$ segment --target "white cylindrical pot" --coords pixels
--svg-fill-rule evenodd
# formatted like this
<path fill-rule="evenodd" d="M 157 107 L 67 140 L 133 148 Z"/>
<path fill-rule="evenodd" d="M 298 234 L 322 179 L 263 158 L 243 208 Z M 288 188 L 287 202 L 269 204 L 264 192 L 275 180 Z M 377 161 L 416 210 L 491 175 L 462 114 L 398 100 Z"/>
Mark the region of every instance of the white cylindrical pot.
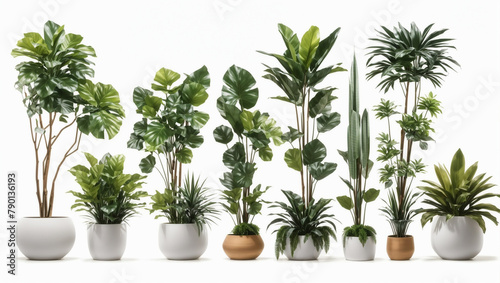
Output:
<path fill-rule="evenodd" d="M 87 228 L 87 236 L 89 252 L 94 260 L 120 260 L 126 248 L 127 232 L 126 223 L 122 223 L 120 224 L 90 224 Z"/>
<path fill-rule="evenodd" d="M 311 237 L 308 237 L 307 241 L 304 243 L 305 236 L 299 236 L 299 241 L 297 247 L 292 256 L 291 249 L 290 241 L 288 238 L 286 244 L 284 253 L 286 257 L 290 260 L 315 260 L 320 256 L 321 250 L 318 251 L 314 245 Z"/>
<path fill-rule="evenodd" d="M 367 240 L 364 246 L 360 241 L 358 237 L 346 237 L 345 242 L 344 251 L 345 259 L 353 261 L 366 261 L 373 260 L 375 256 L 376 249 L 376 245 L 375 241 L 371 235 Z"/>
<path fill-rule="evenodd" d="M 434 250 L 442 259 L 457 260 L 465 260 L 474 258 L 481 251 L 483 243 L 483 232 L 477 222 L 466 216 L 456 216 L 447 221 L 445 216 L 439 216 L 434 219 L 431 234 L 431 242 Z"/>
<path fill-rule="evenodd" d="M 16 241 L 20 251 L 29 259 L 36 260 L 57 260 L 63 258 L 73 247 L 75 240 L 75 228 L 71 219 L 67 217 L 52 217 L 48 218 L 32 217 L 27 217 L 19 220 L 17 224 L 17 234 Z"/>
<path fill-rule="evenodd" d="M 160 224 L 158 237 L 159 241 L 159 246 L 161 251 L 167 259 L 176 260 L 190 260 L 197 259 L 206 251 L 208 244 L 208 234 L 206 225 L 204 225 L 202 231 L 198 232 L 197 224 L 176 224 L 165 223 Z"/>

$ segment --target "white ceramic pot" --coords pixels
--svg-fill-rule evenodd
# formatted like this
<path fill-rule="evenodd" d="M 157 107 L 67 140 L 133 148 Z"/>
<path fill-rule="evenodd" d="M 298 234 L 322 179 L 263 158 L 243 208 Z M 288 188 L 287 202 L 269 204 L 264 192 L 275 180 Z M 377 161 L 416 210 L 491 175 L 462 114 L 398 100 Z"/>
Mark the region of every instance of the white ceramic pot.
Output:
<path fill-rule="evenodd" d="M 67 217 L 53 217 L 49 218 L 31 217 L 27 217 L 19 220 L 17 224 L 17 236 L 16 241 L 20 251 L 29 259 L 36 260 L 57 260 L 63 258 L 73 247 L 75 240 L 75 228 L 71 219 Z"/>
<path fill-rule="evenodd" d="M 363 246 L 358 237 L 346 237 L 345 241 L 345 245 L 343 249 L 344 251 L 344 255 L 346 260 L 357 261 L 366 261 L 373 260 L 375 256 L 376 248 L 376 244 L 373 237 L 369 236 L 367 240 L 364 246 Z"/>
<path fill-rule="evenodd" d="M 440 216 L 434 218 L 431 234 L 431 242 L 434 250 L 442 259 L 457 260 L 461 260 L 472 259 L 481 251 L 483 243 L 483 232 L 477 222 L 466 216 L 456 216 L 446 222 L 446 216 Z"/>
<path fill-rule="evenodd" d="M 126 248 L 127 232 L 126 223 L 122 223 L 120 224 L 90 224 L 87 228 L 87 237 L 89 252 L 94 260 L 120 260 Z"/>
<path fill-rule="evenodd" d="M 164 223 L 160 224 L 158 237 L 159 241 L 159 246 L 161 251 L 167 259 L 176 260 L 190 260 L 197 259 L 206 251 L 208 244 L 208 235 L 206 226 L 205 225 L 199 235 L 196 224 L 176 224 Z"/>
<path fill-rule="evenodd" d="M 310 236 L 304 244 L 304 242 L 305 236 L 299 236 L 299 242 L 295 251 L 294 250 L 293 258 L 292 256 L 290 242 L 288 238 L 286 244 L 284 253 L 286 257 L 290 260 L 316 260 L 319 256 L 321 252 L 321 250 L 318 251 L 314 246 L 313 242 L 311 237 Z"/>

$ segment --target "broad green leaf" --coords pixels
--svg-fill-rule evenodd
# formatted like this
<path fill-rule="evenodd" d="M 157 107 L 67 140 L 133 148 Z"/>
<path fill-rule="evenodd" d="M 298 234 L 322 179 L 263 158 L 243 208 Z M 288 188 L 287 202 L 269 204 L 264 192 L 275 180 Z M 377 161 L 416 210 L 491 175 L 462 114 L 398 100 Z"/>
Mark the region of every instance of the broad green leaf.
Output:
<path fill-rule="evenodd" d="M 238 162 L 232 170 L 233 180 L 238 187 L 250 187 L 252 184 L 253 176 L 255 172 L 256 168 L 255 167 L 255 163 L 244 163 Z"/>
<path fill-rule="evenodd" d="M 367 168 L 370 160 L 369 161 L 370 147 L 370 130 L 368 114 L 367 110 L 365 108 L 362 115 L 360 128 L 361 132 L 361 150 L 360 154 L 361 162 L 363 168 Z"/>
<path fill-rule="evenodd" d="M 297 61 L 297 54 L 299 50 L 299 47 L 300 43 L 297 36 L 290 28 L 285 25 L 281 24 L 278 24 L 278 29 L 287 47 L 287 51 L 285 55 L 291 58 L 295 61 Z"/>
<path fill-rule="evenodd" d="M 337 164 L 328 162 L 322 163 L 318 162 L 312 164 L 308 166 L 310 172 L 312 176 L 315 180 L 320 180 L 328 176 L 333 173 L 336 169 L 337 168 Z"/>
<path fill-rule="evenodd" d="M 193 128 L 198 130 L 205 126 L 209 119 L 209 114 L 203 112 L 195 111 L 194 111 L 192 119 L 191 125 Z"/>
<path fill-rule="evenodd" d="M 288 149 L 285 153 L 284 159 L 288 166 L 289 167 L 295 170 L 300 171 L 302 170 L 302 165 L 301 152 L 300 150 L 296 148 L 291 148 L 293 149 Z"/>
<path fill-rule="evenodd" d="M 187 84 L 186 83 L 182 89 L 182 93 L 181 96 L 184 101 L 194 106 L 199 106 L 205 102 L 208 97 L 208 93 L 206 92 L 206 88 L 201 84 L 193 82 Z"/>
<path fill-rule="evenodd" d="M 186 80 L 189 82 L 194 82 L 198 83 L 202 85 L 206 88 L 210 88 L 210 78 L 208 70 L 206 66 L 202 66 L 201 68 L 195 71 L 191 74 L 187 76 Z"/>
<path fill-rule="evenodd" d="M 304 34 L 301 40 L 299 48 L 299 58 L 304 70 L 309 69 L 312 61 L 315 56 L 320 40 L 319 28 L 315 26 L 311 26 L 309 30 Z"/>
<path fill-rule="evenodd" d="M 69 33 L 71 34 L 66 34 L 62 43 L 61 44 L 61 51 L 67 50 L 69 48 L 74 48 L 79 44 L 80 44 L 83 39 L 83 37 L 79 35 L 73 34 Z"/>
<path fill-rule="evenodd" d="M 320 91 L 310 100 L 309 107 L 309 111 L 310 117 L 314 118 L 324 110 L 325 108 L 330 102 L 331 91 L 326 92 Z"/>
<path fill-rule="evenodd" d="M 303 155 L 303 161 L 304 165 L 309 165 L 317 162 L 321 162 L 326 156 L 327 152 L 326 153 L 326 148 L 322 142 L 317 139 L 314 139 L 305 145 L 304 148 L 302 155 Z"/>
<path fill-rule="evenodd" d="M 242 123 L 245 130 L 247 131 L 251 131 L 254 127 L 253 116 L 252 112 L 245 110 L 243 110 L 240 115 L 240 119 Z"/>
<path fill-rule="evenodd" d="M 259 149 L 268 146 L 269 142 L 270 144 L 270 139 L 268 138 L 267 137 L 263 130 L 253 130 L 247 135 L 251 142 L 253 147 L 257 149 Z"/>
<path fill-rule="evenodd" d="M 235 188 L 238 188 L 234 182 L 233 180 L 233 176 L 231 172 L 226 172 L 223 174 L 223 178 L 221 178 L 219 179 L 222 185 L 227 188 L 231 190 Z M 241 190 L 238 194 L 238 198 L 241 197 Z M 226 194 L 225 192 L 227 191 L 224 191 L 225 195 Z"/>
<path fill-rule="evenodd" d="M 231 169 L 233 169 L 236 165 L 236 164 L 245 162 L 245 149 L 242 143 L 238 142 L 237 142 L 230 148 L 226 150 L 223 154 L 223 161 L 224 165 Z"/>
<path fill-rule="evenodd" d="M 450 168 L 450 173 L 451 185 L 454 189 L 460 186 L 465 174 L 465 158 L 460 148 L 455 154 L 452 160 Z"/>
<path fill-rule="evenodd" d="M 227 144 L 232 141 L 233 138 L 233 134 L 232 129 L 226 126 L 222 125 L 214 129 L 213 134 L 216 141 L 223 144 Z"/>
<path fill-rule="evenodd" d="M 142 150 L 144 146 L 144 141 L 141 136 L 138 135 L 134 133 L 133 132 L 130 136 L 129 140 L 127 142 L 127 148 L 137 149 L 138 150 Z"/>
<path fill-rule="evenodd" d="M 191 162 L 193 155 L 192 151 L 188 148 L 183 148 L 176 153 L 176 157 L 180 163 L 186 164 L 191 163 Z"/>
<path fill-rule="evenodd" d="M 350 197 L 346 196 L 341 196 L 337 197 L 337 200 L 342 207 L 348 210 L 352 209 L 354 206 L 353 200 Z"/>
<path fill-rule="evenodd" d="M 349 168 L 350 178 L 354 179 L 358 179 L 358 172 L 360 168 L 358 168 L 358 161 L 360 157 L 361 152 L 360 135 L 360 119 L 359 115 L 356 111 L 352 110 L 350 112 L 350 118 L 348 128 L 348 135 L 347 139 L 348 143 L 348 162 Z"/>
<path fill-rule="evenodd" d="M 247 109 L 254 107 L 258 99 L 258 89 L 253 87 L 255 86 L 256 82 L 253 76 L 246 70 L 237 66 L 233 65 L 228 69 L 224 75 L 223 79 L 224 85 L 222 89 L 222 96 L 227 103 L 234 105 L 238 102 L 242 108 Z"/>
<path fill-rule="evenodd" d="M 84 153 L 84 154 L 91 167 L 95 166 L 98 162 L 97 158 L 95 158 L 92 154 L 85 152 Z"/>
<path fill-rule="evenodd" d="M 155 147 L 161 145 L 166 142 L 166 141 L 171 135 L 170 130 L 163 124 L 156 121 L 152 121 L 147 127 L 147 130 L 144 136 L 144 140 L 149 144 Z"/>
<path fill-rule="evenodd" d="M 273 152 L 271 148 L 268 146 L 264 147 L 259 149 L 259 157 L 264 161 L 271 161 L 273 156 Z"/>
<path fill-rule="evenodd" d="M 226 104 L 222 107 L 224 107 L 225 118 L 231 125 L 233 130 L 236 135 L 241 136 L 244 130 L 243 124 L 240 117 L 242 112 L 236 107 L 234 105 Z"/>
<path fill-rule="evenodd" d="M 364 193 L 363 197 L 364 201 L 368 203 L 373 201 L 379 196 L 380 190 L 378 190 L 371 188 Z"/>
<path fill-rule="evenodd" d="M 282 139 L 287 142 L 289 142 L 291 143 L 297 139 L 303 136 L 303 134 L 298 131 L 298 130 L 294 128 L 289 126 L 289 132 L 287 132 L 282 135 Z"/>
<path fill-rule="evenodd" d="M 155 75 L 154 81 L 158 83 L 158 84 L 153 83 L 151 86 L 153 90 L 167 92 L 170 86 L 176 81 L 180 78 L 180 74 L 177 73 L 171 70 L 164 68 L 160 68 Z"/>
<path fill-rule="evenodd" d="M 317 129 L 319 133 L 322 133 L 327 132 L 331 130 L 340 124 L 340 114 L 336 112 L 333 112 L 328 114 L 324 114 L 317 118 Z"/>
<path fill-rule="evenodd" d="M 316 70 L 317 70 L 329 53 L 336 41 L 340 28 L 337 28 L 336 30 L 332 32 L 329 36 L 319 42 L 318 49 L 317 47 L 316 53 L 311 63 L 311 70 L 315 71 Z"/>
<path fill-rule="evenodd" d="M 146 157 L 140 160 L 139 166 L 141 170 L 142 173 L 151 173 L 153 170 L 156 164 L 156 160 L 154 156 L 151 154 Z"/>

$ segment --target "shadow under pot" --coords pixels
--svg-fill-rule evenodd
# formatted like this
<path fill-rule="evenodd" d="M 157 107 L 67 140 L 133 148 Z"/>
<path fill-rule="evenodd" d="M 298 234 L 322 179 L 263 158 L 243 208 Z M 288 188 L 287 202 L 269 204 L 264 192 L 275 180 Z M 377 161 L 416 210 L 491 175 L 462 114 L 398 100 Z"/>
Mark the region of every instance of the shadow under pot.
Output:
<path fill-rule="evenodd" d="M 75 228 L 72 220 L 67 217 L 52 217 L 48 218 L 32 217 L 26 217 L 19 220 L 17 224 L 17 236 L 16 241 L 20 251 L 29 259 L 34 260 L 58 260 L 63 258 L 73 247 L 75 240 Z"/>
<path fill-rule="evenodd" d="M 223 249 L 226 254 L 230 259 L 235 260 L 252 260 L 257 258 L 262 252 L 264 248 L 264 243 L 260 235 L 236 235 L 228 234 L 225 239 L 223 243 Z"/>
<path fill-rule="evenodd" d="M 360 242 L 359 237 L 346 237 L 343 250 L 344 254 L 346 260 L 355 261 L 369 261 L 374 259 L 376 251 L 376 243 L 373 236 L 369 236 L 366 241 L 364 245 Z"/>
<path fill-rule="evenodd" d="M 287 240 L 284 252 L 285 256 L 290 260 L 315 260 L 320 256 L 321 250 L 317 250 L 313 243 L 312 237 L 308 237 L 304 243 L 305 236 L 299 235 L 299 241 L 297 247 L 293 253 L 293 257 L 292 254 L 290 242 L 290 239 Z"/>
<path fill-rule="evenodd" d="M 122 223 L 120 224 L 90 224 L 87 228 L 87 236 L 89 252 L 94 260 L 102 260 L 106 261 L 113 260 L 120 260 L 126 248 L 127 232 L 126 223 Z"/>
<path fill-rule="evenodd" d="M 466 216 L 455 216 L 447 221 L 445 216 L 438 216 L 433 223 L 431 233 L 431 243 L 434 250 L 441 258 L 449 260 L 465 260 L 472 259 L 480 253 L 483 245 L 483 232 L 477 222 Z"/>
<path fill-rule="evenodd" d="M 414 244 L 414 240 L 413 236 L 409 235 L 404 237 L 399 237 L 392 235 L 393 236 L 388 236 L 387 241 L 387 254 L 391 260 L 409 260 L 413 255 L 415 249 Z"/>
<path fill-rule="evenodd" d="M 163 223 L 160 224 L 158 237 L 160 250 L 167 259 L 172 260 L 191 260 L 198 259 L 206 251 L 208 244 L 208 238 L 207 227 L 205 224 L 202 230 L 198 232 L 198 228 L 196 224 L 179 224 Z"/>

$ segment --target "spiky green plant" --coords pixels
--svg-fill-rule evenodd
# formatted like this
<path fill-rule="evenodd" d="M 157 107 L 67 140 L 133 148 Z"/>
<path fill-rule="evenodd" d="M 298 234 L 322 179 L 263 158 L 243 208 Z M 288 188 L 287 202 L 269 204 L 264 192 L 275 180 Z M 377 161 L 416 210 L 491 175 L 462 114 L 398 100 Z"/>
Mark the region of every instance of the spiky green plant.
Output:
<path fill-rule="evenodd" d="M 285 212 L 279 213 L 272 213 L 276 218 L 268 225 L 268 229 L 272 224 L 279 224 L 283 225 L 272 233 L 276 233 L 275 254 L 277 259 L 284 251 L 288 240 L 290 241 L 292 258 L 299 242 L 299 236 L 304 236 L 304 242 L 311 238 L 315 247 L 318 251 L 323 249 L 327 252 L 330 245 L 330 236 L 336 240 L 336 227 L 332 220 L 334 220 L 334 215 L 325 213 L 331 206 L 327 206 L 331 200 L 322 198 L 316 202 L 313 198 L 306 206 L 301 196 L 290 191 L 282 190 L 289 203 L 277 202 L 269 208 L 279 208 Z"/>
<path fill-rule="evenodd" d="M 449 171 L 444 165 L 434 165 L 436 175 L 438 179 L 438 183 L 427 180 L 422 181 L 428 185 L 417 187 L 423 191 L 426 198 L 423 203 L 430 205 L 432 208 L 421 209 L 417 212 L 422 213 L 421 222 L 423 227 L 427 222 L 431 222 L 434 216 L 446 216 L 446 221 L 456 216 L 466 216 L 476 221 L 484 232 L 486 231 L 484 217 L 490 220 L 498 226 L 498 221 L 489 211 L 500 213 L 500 209 L 492 204 L 482 203 L 483 200 L 494 197 L 500 197 L 500 194 L 490 193 L 485 193 L 495 185 L 487 182 L 491 179 L 491 176 L 486 178 L 484 173 L 476 176 L 476 172 L 478 167 L 478 161 L 465 170 L 465 157 L 459 148 L 453 157 Z"/>
<path fill-rule="evenodd" d="M 348 151 L 338 151 L 348 165 L 349 169 L 349 180 L 340 177 L 349 188 L 349 196 L 346 195 L 337 197 L 339 204 L 344 208 L 350 211 L 354 223 L 352 227 L 346 227 L 343 234 L 343 243 L 345 246 L 345 237 L 350 236 L 359 237 L 360 242 L 364 245 L 368 236 L 373 236 L 374 241 L 376 233 L 372 227 L 365 225 L 367 203 L 375 200 L 378 196 L 380 191 L 373 188 L 367 189 L 367 181 L 370 172 L 373 166 L 373 162 L 369 159 L 370 149 L 370 134 L 368 113 L 365 108 L 361 118 L 359 114 L 359 88 L 356 58 L 354 55 L 351 70 L 349 88 L 349 106 L 348 110 L 349 118 L 349 123 L 347 131 L 347 137 Z M 363 208 L 363 202 L 365 203 Z"/>

